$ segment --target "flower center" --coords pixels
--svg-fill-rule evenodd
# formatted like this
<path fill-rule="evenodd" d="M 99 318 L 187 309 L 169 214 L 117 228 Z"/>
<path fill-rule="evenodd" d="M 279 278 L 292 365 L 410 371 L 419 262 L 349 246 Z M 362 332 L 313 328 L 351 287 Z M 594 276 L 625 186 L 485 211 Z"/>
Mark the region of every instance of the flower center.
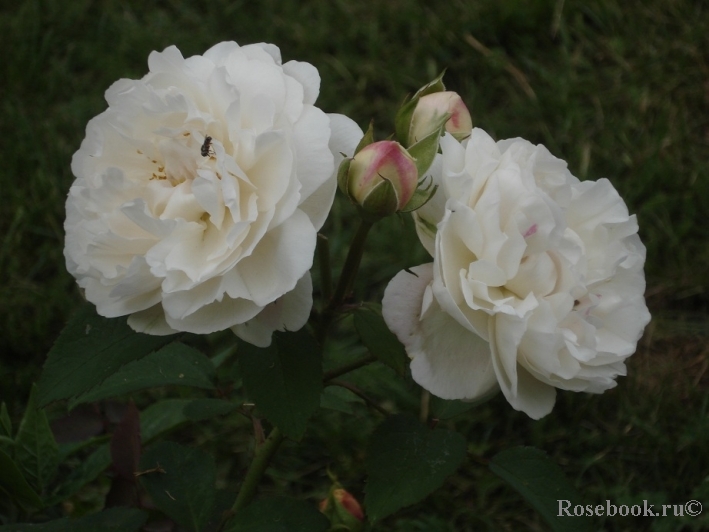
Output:
<path fill-rule="evenodd" d="M 530 293 L 534 293 L 538 297 L 543 297 L 552 293 L 556 285 L 558 274 L 556 265 L 554 261 L 547 252 L 544 252 L 531 255 L 524 256 L 520 263 L 520 266 L 516 276 L 508 281 L 505 286 L 509 290 L 522 299 L 526 298 Z"/>

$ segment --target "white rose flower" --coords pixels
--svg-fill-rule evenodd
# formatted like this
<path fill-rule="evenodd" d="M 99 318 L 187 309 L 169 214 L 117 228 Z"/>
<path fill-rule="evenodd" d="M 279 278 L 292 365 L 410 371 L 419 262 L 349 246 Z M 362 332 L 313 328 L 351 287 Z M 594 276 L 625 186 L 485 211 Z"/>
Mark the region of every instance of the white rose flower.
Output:
<path fill-rule="evenodd" d="M 185 59 L 175 46 L 149 54 L 149 72 L 142 80 L 119 80 L 105 92 L 109 108 L 88 123 L 85 139 L 71 162 L 75 177 L 67 202 L 65 257 L 67 268 L 103 317 L 130 315 L 127 323 L 137 331 L 158 335 L 182 331 L 208 333 L 229 328 L 245 340 L 260 346 L 270 345 L 273 330 L 297 330 L 306 323 L 312 304 L 311 268 L 318 229 L 322 226 L 331 206 L 336 188 L 335 170 L 343 152 L 351 153 L 362 133 L 355 123 L 342 115 L 327 115 L 314 105 L 321 81 L 315 66 L 293 60 L 282 65 L 279 48 L 270 44 L 240 45 L 224 41 L 202 55 Z"/>
<path fill-rule="evenodd" d="M 383 302 L 384 319 L 408 350 L 414 379 L 431 393 L 445 399 L 475 400 L 501 389 L 510 404 L 536 420 L 552 411 L 557 389 L 600 393 L 615 386 L 615 377 L 626 374 L 624 360 L 631 355 L 650 317 L 644 301 L 644 271 L 645 249 L 638 236 L 636 219 L 607 179 L 581 182 L 569 172 L 565 162 L 552 156 L 547 149 L 516 138 L 495 143 L 483 130 L 474 129 L 471 137 L 461 144 L 448 134 L 441 141 L 442 154 L 436 164 L 440 188 L 434 200 L 416 212 L 417 231 L 422 242 L 435 261 L 400 273 L 388 285 Z"/>

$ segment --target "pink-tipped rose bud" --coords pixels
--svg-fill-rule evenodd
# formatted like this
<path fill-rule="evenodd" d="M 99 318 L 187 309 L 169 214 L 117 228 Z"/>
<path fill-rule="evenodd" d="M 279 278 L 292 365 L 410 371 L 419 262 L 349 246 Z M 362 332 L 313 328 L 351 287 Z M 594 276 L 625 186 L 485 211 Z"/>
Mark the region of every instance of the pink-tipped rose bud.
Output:
<path fill-rule="evenodd" d="M 445 91 L 428 94 L 420 98 L 413 113 L 409 130 L 408 145 L 411 146 L 431 133 L 440 126 L 442 115 L 451 114 L 445 125 L 445 130 L 453 135 L 457 140 L 461 141 L 470 136 L 472 129 L 472 119 L 468 109 L 459 95 L 455 92 Z"/>
<path fill-rule="evenodd" d="M 350 164 L 347 179 L 347 190 L 349 195 L 366 213 L 378 216 L 384 216 L 400 210 L 407 204 L 413 195 L 418 185 L 418 173 L 414 158 L 396 141 L 379 141 L 368 145 L 356 153 Z"/>
<path fill-rule="evenodd" d="M 320 511 L 329 519 L 333 528 L 342 527 L 337 530 L 348 530 L 352 532 L 360 532 L 363 528 L 364 514 L 361 506 L 357 500 L 348 492 L 345 489 L 336 487 L 339 484 L 335 484 L 328 495 L 327 499 L 322 500 L 319 506 Z"/>

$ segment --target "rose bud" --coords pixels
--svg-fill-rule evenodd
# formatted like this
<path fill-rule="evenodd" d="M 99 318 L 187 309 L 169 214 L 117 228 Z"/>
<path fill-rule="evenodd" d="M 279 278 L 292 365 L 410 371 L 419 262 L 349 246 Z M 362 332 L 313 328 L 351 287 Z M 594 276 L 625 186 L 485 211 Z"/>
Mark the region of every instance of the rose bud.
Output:
<path fill-rule="evenodd" d="M 363 528 L 364 514 L 360 504 L 351 494 L 344 489 L 338 488 L 336 483 L 331 490 L 327 498 L 322 501 L 319 506 L 320 511 L 330 520 L 332 527 L 338 530 L 348 530 L 352 532 L 360 532 Z"/>
<path fill-rule="evenodd" d="M 368 215 L 378 218 L 402 210 L 413 196 L 418 185 L 418 172 L 415 160 L 400 144 L 394 141 L 380 141 L 364 146 L 352 159 L 344 161 L 340 169 L 338 178 L 340 186 L 355 203 Z"/>
<path fill-rule="evenodd" d="M 423 139 L 440 127 L 441 118 L 446 114 L 450 115 L 445 124 L 445 130 L 453 135 L 459 142 L 470 136 L 472 129 L 472 119 L 469 111 L 462 99 L 457 93 L 449 91 L 431 93 L 420 97 L 412 114 L 408 137 L 408 145 L 410 146 Z"/>

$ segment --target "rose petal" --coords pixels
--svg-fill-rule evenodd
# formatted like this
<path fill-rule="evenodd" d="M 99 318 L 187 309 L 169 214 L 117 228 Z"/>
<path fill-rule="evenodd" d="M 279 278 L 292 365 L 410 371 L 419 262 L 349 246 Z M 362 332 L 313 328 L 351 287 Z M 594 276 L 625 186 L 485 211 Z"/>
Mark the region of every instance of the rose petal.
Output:
<path fill-rule="evenodd" d="M 408 355 L 412 358 L 411 369 L 414 380 L 435 395 L 444 399 L 459 399 L 474 400 L 482 398 L 496 389 L 497 383 L 491 361 L 489 344 L 477 335 L 462 327 L 454 320 L 441 311 L 436 301 L 432 299 L 429 307 L 422 317 L 422 305 L 425 293 L 433 278 L 432 264 L 412 268 L 410 273 L 406 271 L 399 272 L 388 285 L 382 302 L 384 318 L 388 326 L 406 347 Z"/>
<path fill-rule="evenodd" d="M 276 228 L 266 233 L 250 256 L 243 259 L 238 265 L 238 269 L 256 304 L 263 307 L 294 288 L 297 282 L 312 265 L 316 241 L 316 234 L 308 217 L 298 209 L 289 220 Z"/>
<path fill-rule="evenodd" d="M 308 63 L 291 60 L 283 65 L 284 72 L 297 80 L 302 85 L 304 93 L 303 96 L 303 103 L 313 105 L 319 94 L 321 79 L 317 70 L 314 66 Z"/>
<path fill-rule="evenodd" d="M 154 335 L 165 336 L 179 332 L 168 325 L 165 316 L 162 306 L 159 304 L 142 311 L 132 313 L 128 318 L 128 325 L 137 332 Z"/>
<path fill-rule="evenodd" d="M 253 319 L 230 328 L 233 332 L 243 340 L 259 347 L 268 347 L 271 343 L 271 339 L 273 331 L 296 331 L 302 328 L 308 321 L 313 302 L 312 297 L 312 281 L 309 271 L 298 282 L 294 289 L 267 306 Z"/>

